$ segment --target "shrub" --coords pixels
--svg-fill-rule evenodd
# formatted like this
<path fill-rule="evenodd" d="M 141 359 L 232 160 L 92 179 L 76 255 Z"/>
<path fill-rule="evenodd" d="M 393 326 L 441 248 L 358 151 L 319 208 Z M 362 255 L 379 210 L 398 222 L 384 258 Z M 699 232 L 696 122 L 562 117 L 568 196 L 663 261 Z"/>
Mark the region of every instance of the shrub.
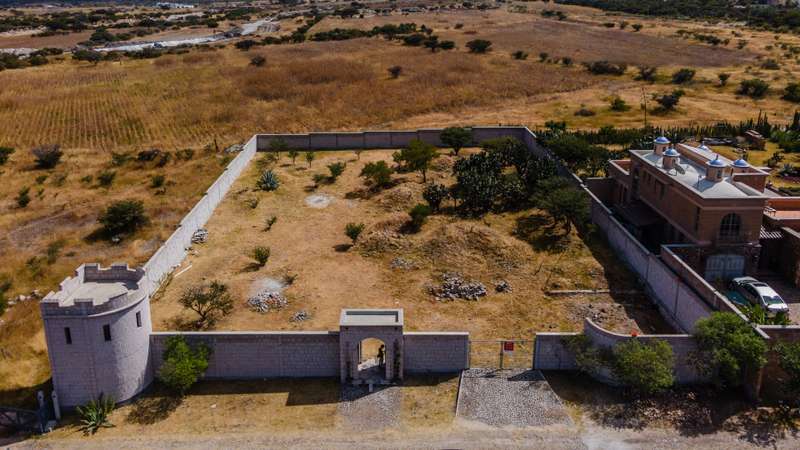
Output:
<path fill-rule="evenodd" d="M 397 79 L 402 74 L 402 70 L 403 70 L 401 66 L 393 66 L 387 69 L 389 73 L 391 78 L 393 79 Z"/>
<path fill-rule="evenodd" d="M 163 362 L 157 373 L 157 378 L 168 387 L 180 395 L 185 394 L 198 380 L 208 367 L 208 358 L 211 350 L 204 344 L 199 344 L 192 349 L 182 335 L 168 337 L 162 358 Z"/>
<path fill-rule="evenodd" d="M 756 370 L 763 366 L 766 362 L 766 345 L 763 339 L 745 322 L 738 316 L 732 313 L 724 312 L 714 312 L 708 317 L 697 321 L 695 329 L 695 338 L 703 354 L 699 361 L 701 368 L 709 372 L 718 386 L 738 386 L 742 384 L 745 369 Z"/>
<path fill-rule="evenodd" d="M 355 149 L 353 151 L 356 156 L 357 160 L 360 160 L 360 156 L 363 152 L 363 149 Z"/>
<path fill-rule="evenodd" d="M 693 79 L 696 73 L 696 71 L 692 69 L 686 68 L 681 68 L 672 74 L 672 84 L 682 84 L 687 83 Z"/>
<path fill-rule="evenodd" d="M 316 156 L 315 152 L 311 151 L 307 151 L 306 153 L 305 151 L 305 159 L 308 164 L 309 168 L 310 168 L 313 161 L 315 160 Z"/>
<path fill-rule="evenodd" d="M 566 184 L 563 179 L 558 178 L 547 181 L 541 182 L 540 189 L 543 195 L 539 201 L 539 206 L 549 214 L 557 225 L 561 223 L 564 229 L 565 235 L 571 231 L 573 222 L 577 224 L 582 224 L 587 221 L 588 213 L 588 201 L 584 193 L 580 190 Z"/>
<path fill-rule="evenodd" d="M 362 223 L 348 223 L 345 227 L 345 235 L 350 238 L 353 244 L 355 244 L 358 238 L 363 231 L 366 226 Z"/>
<path fill-rule="evenodd" d="M 210 326 L 217 320 L 219 316 L 228 314 L 233 308 L 233 301 L 226 285 L 215 280 L 208 285 L 199 285 L 190 287 L 183 292 L 178 302 L 184 307 L 197 313 L 199 317 L 197 324 L 201 327 Z"/>
<path fill-rule="evenodd" d="M 635 32 L 639 32 L 643 27 L 643 25 L 638 23 L 634 24 L 633 23 L 632 28 L 633 28 Z"/>
<path fill-rule="evenodd" d="M 284 139 L 280 138 L 276 138 L 271 140 L 269 145 L 270 151 L 274 152 L 278 154 L 289 149 L 289 147 L 287 143 Z"/>
<path fill-rule="evenodd" d="M 412 229 L 416 231 L 420 230 L 422 226 L 425 222 L 431 213 L 431 208 L 427 205 L 421 204 L 417 204 L 411 209 L 409 213 L 410 219 L 410 225 Z"/>
<path fill-rule="evenodd" d="M 148 223 L 148 219 L 145 213 L 143 202 L 139 200 L 120 200 L 110 204 L 98 219 L 104 233 L 107 237 L 111 237 L 134 232 L 141 227 Z"/>
<path fill-rule="evenodd" d="M 562 65 L 566 66 L 568 67 L 573 65 L 573 59 L 569 57 L 563 57 L 561 60 Z"/>
<path fill-rule="evenodd" d="M 277 221 L 278 220 L 277 216 L 270 216 L 266 221 L 264 231 L 270 231 L 271 229 Z"/>
<path fill-rule="evenodd" d="M 115 402 L 113 398 L 104 396 L 102 393 L 99 398 L 90 400 L 86 405 L 76 407 L 82 423 L 81 430 L 86 434 L 94 434 L 101 428 L 113 427 L 108 418 L 109 414 L 114 410 Z"/>
<path fill-rule="evenodd" d="M 451 147 L 455 155 L 458 155 L 461 149 L 472 141 L 472 134 L 470 130 L 466 128 L 456 127 L 448 127 L 443 130 L 440 135 L 440 140 L 445 144 Z"/>
<path fill-rule="evenodd" d="M 276 190 L 280 186 L 280 182 L 277 176 L 272 170 L 264 170 L 261 174 L 256 183 L 256 187 L 261 190 L 266 191 L 272 191 Z"/>
<path fill-rule="evenodd" d="M 433 211 L 439 211 L 441 204 L 449 195 L 449 189 L 443 185 L 430 183 L 426 185 L 423 191 L 423 197 Z"/>
<path fill-rule="evenodd" d="M 766 95 L 769 89 L 769 84 L 763 80 L 756 78 L 741 81 L 739 89 L 737 91 L 738 94 L 750 96 L 752 98 L 760 98 Z"/>
<path fill-rule="evenodd" d="M 678 104 L 681 98 L 685 93 L 681 90 L 676 90 L 671 93 L 659 96 L 656 94 L 654 94 L 653 98 L 660 106 L 663 111 L 669 111 L 673 110 Z"/>
<path fill-rule="evenodd" d="M 271 248 L 262 246 L 256 246 L 252 251 L 251 257 L 255 260 L 258 267 L 264 267 L 268 261 L 270 257 L 271 253 Z"/>
<path fill-rule="evenodd" d="M 264 66 L 266 62 L 266 58 L 262 56 L 255 56 L 251 58 L 250 63 L 251 66 L 260 67 Z"/>
<path fill-rule="evenodd" d="M 636 78 L 638 80 L 652 82 L 654 83 L 657 72 L 657 68 L 649 66 L 640 66 L 638 69 L 639 73 Z"/>
<path fill-rule="evenodd" d="M 761 67 L 762 69 L 769 70 L 777 70 L 780 68 L 780 64 L 774 59 L 770 58 L 761 63 Z"/>
<path fill-rule="evenodd" d="M 722 72 L 723 73 L 718 73 L 717 76 L 719 81 L 719 85 L 721 86 L 725 86 L 730 78 L 731 74 Z"/>
<path fill-rule="evenodd" d="M 617 25 L 613 22 L 605 22 L 607 23 L 603 23 L 603 26 L 607 28 L 613 28 Z"/>
<path fill-rule="evenodd" d="M 800 102 L 800 83 L 793 82 L 787 85 L 784 90 L 784 94 L 782 97 L 782 99 L 793 102 Z"/>
<path fill-rule="evenodd" d="M 674 366 L 674 359 L 671 346 L 663 340 L 658 340 L 647 343 L 643 343 L 636 339 L 632 339 L 616 345 L 613 350 L 614 360 L 612 371 L 618 380 L 638 394 L 650 395 L 662 392 L 672 386 L 674 382 L 673 370 Z"/>
<path fill-rule="evenodd" d="M 377 162 L 371 162 L 366 164 L 361 171 L 360 176 L 363 177 L 375 187 L 382 187 L 388 185 L 391 180 L 392 169 L 387 164 L 385 161 L 379 161 Z"/>
<path fill-rule="evenodd" d="M 466 46 L 470 51 L 472 53 L 478 53 L 480 54 L 488 52 L 490 49 L 492 44 L 491 41 L 481 39 L 478 39 L 467 42 Z"/>
<path fill-rule="evenodd" d="M 150 187 L 153 188 L 159 188 L 163 186 L 165 182 L 165 176 L 161 174 L 156 174 L 151 177 Z"/>
<path fill-rule="evenodd" d="M 517 50 L 511 54 L 512 58 L 516 60 L 523 60 L 527 59 L 528 55 L 528 53 L 521 50 Z"/>
<path fill-rule="evenodd" d="M 25 208 L 29 204 L 31 199 L 29 193 L 31 187 L 22 187 L 18 193 L 15 199 L 16 203 L 19 208 Z"/>
<path fill-rule="evenodd" d="M 45 145 L 34 147 L 31 151 L 35 159 L 36 167 L 42 169 L 50 169 L 55 167 L 60 161 L 64 153 L 60 150 L 60 145 L 56 144 L 51 145 Z"/>
<path fill-rule="evenodd" d="M 791 393 L 796 394 L 800 394 L 800 342 L 795 342 L 791 343 L 779 343 L 775 349 L 778 356 L 778 361 L 779 365 L 788 376 L 788 378 L 785 383 L 785 388 Z"/>
<path fill-rule="evenodd" d="M 423 183 L 427 182 L 426 175 L 431 161 L 438 156 L 438 152 L 434 146 L 418 139 L 413 139 L 408 146 L 400 151 L 393 154 L 393 159 L 407 170 L 412 171 L 419 171 L 423 178 Z"/>
<path fill-rule="evenodd" d="M 623 63 L 616 64 L 605 61 L 597 61 L 590 63 L 584 63 L 584 65 L 590 73 L 600 75 L 604 74 L 617 75 L 615 76 L 623 75 L 627 69 L 627 65 Z"/>
<path fill-rule="evenodd" d="M 288 150 L 288 155 L 291 159 L 292 160 L 292 164 L 294 165 L 296 161 L 296 159 L 299 155 L 299 151 L 295 149 L 292 149 Z"/>
<path fill-rule="evenodd" d="M 144 150 L 137 153 L 137 161 L 142 162 L 146 162 L 155 160 L 162 153 L 160 149 L 153 148 L 153 149 Z"/>
<path fill-rule="evenodd" d="M 539 55 L 539 61 L 541 62 L 545 62 L 549 56 L 549 54 L 545 52 L 540 52 Z"/>
<path fill-rule="evenodd" d="M 610 110 L 620 112 L 629 111 L 630 107 L 624 100 L 617 96 L 616 96 L 611 99 L 610 104 Z"/>
<path fill-rule="evenodd" d="M 0 166 L 5 164 L 9 159 L 11 155 L 15 152 L 14 148 L 0 146 Z"/>
<path fill-rule="evenodd" d="M 193 157 L 195 152 L 193 149 L 187 148 L 186 149 L 182 149 L 177 151 L 176 154 L 176 158 L 180 160 L 187 161 L 191 160 Z"/>
<path fill-rule="evenodd" d="M 97 178 L 98 184 L 102 187 L 110 187 L 113 183 L 116 176 L 116 171 L 109 171 L 107 170 L 100 173 Z"/>
<path fill-rule="evenodd" d="M 342 162 L 337 162 L 328 165 L 327 167 L 330 173 L 330 180 L 335 181 L 343 173 L 346 167 L 346 163 Z"/>

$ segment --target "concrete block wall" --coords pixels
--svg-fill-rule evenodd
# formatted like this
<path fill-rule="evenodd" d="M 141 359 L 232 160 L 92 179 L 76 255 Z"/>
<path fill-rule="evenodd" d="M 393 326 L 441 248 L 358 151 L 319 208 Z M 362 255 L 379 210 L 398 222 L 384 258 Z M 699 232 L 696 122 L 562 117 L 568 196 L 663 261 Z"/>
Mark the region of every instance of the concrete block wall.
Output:
<path fill-rule="evenodd" d="M 438 373 L 453 373 L 469 368 L 469 334 L 465 332 L 405 332 L 403 336 L 404 342 L 404 369 L 407 374 Z"/>
<path fill-rule="evenodd" d="M 580 333 L 557 333 L 549 332 L 547 333 L 536 333 L 535 340 L 533 362 L 533 368 L 537 370 L 574 370 L 578 369 L 574 356 L 565 345 L 565 338 L 577 335 Z"/>
<path fill-rule="evenodd" d="M 205 374 L 205 379 L 250 379 L 304 377 L 335 377 L 339 375 L 339 336 L 337 332 L 200 332 L 192 333 L 170 332 L 159 332 L 151 334 L 151 357 L 154 362 L 153 371 L 155 375 L 162 362 L 167 339 L 172 336 L 183 335 L 192 346 L 202 342 L 213 351 L 209 359 L 209 366 Z"/>

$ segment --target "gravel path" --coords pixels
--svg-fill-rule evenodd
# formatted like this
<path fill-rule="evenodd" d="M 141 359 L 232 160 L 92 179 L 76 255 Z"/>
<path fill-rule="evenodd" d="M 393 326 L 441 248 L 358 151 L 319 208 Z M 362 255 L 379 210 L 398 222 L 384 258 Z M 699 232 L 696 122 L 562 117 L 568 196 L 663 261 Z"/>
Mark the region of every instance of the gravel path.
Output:
<path fill-rule="evenodd" d="M 571 425 L 572 421 L 561 401 L 553 391 L 540 372 L 526 369 L 512 370 L 472 369 L 463 372 L 457 407 L 458 417 L 498 427 L 503 426 L 523 427 L 553 425 Z"/>
<path fill-rule="evenodd" d="M 375 386 L 372 393 L 368 392 L 368 387 L 343 385 L 341 391 L 341 399 L 338 405 L 338 425 L 343 428 L 355 430 L 376 430 L 394 427 L 398 424 L 402 398 L 401 388 L 394 386 Z"/>

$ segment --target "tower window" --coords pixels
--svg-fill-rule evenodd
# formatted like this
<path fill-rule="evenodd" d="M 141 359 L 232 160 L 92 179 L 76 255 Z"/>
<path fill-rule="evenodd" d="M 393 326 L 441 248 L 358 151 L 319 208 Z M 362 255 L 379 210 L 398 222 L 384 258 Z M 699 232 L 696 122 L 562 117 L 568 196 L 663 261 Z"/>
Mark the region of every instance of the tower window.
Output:
<path fill-rule="evenodd" d="M 69 327 L 65 327 L 64 329 L 65 339 L 67 345 L 71 345 L 72 344 L 72 340 L 71 331 Z"/>
<path fill-rule="evenodd" d="M 103 326 L 103 330 L 104 340 L 107 341 L 111 341 L 111 336 L 110 325 L 107 324 Z"/>
<path fill-rule="evenodd" d="M 135 319 L 136 317 L 136 326 L 140 328 L 141 328 L 142 324 L 141 319 L 141 312 L 136 312 Z"/>

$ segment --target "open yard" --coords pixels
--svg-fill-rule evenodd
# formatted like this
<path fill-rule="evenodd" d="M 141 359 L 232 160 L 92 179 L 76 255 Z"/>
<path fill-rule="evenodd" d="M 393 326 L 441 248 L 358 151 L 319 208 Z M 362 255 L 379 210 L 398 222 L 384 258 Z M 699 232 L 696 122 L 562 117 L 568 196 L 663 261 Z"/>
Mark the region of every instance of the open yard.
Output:
<path fill-rule="evenodd" d="M 367 191 L 358 175 L 366 162 L 391 159 L 391 151 L 365 151 L 358 160 L 352 152 L 321 152 L 309 168 L 301 154 L 294 166 L 285 155 L 275 168 L 282 185 L 270 194 L 255 190 L 256 161 L 235 184 L 208 224 L 209 241 L 196 245 L 162 294 L 152 301 L 154 328 L 161 330 L 191 328 L 196 318 L 177 301 L 186 288 L 216 280 L 227 284 L 235 300 L 234 311 L 215 326 L 221 330 L 337 330 L 341 308 L 404 308 L 407 330 L 469 331 L 473 339 L 506 338 L 530 338 L 536 330 L 580 330 L 584 316 L 593 316 L 606 327 L 619 331 L 665 331 L 657 312 L 643 295 L 624 295 L 637 288 L 634 278 L 594 234 L 583 239 L 574 231 L 564 238 L 545 213 L 535 210 L 488 215 L 481 219 L 462 218 L 447 210 L 431 217 L 418 233 L 407 231 L 408 212 L 416 203 L 423 203 L 421 176 L 416 173 L 395 175 L 394 186 L 378 192 Z M 442 282 L 443 273 L 458 272 L 466 279 L 480 281 L 488 287 L 488 295 L 476 301 L 461 300 L 437 301 L 427 289 Z M 281 290 L 288 300 L 286 307 L 261 314 L 250 309 L 245 300 L 262 290 Z M 339 161 L 348 163 L 345 172 L 335 183 L 314 188 L 313 173 L 327 173 L 326 165 Z M 611 289 L 614 295 L 551 297 L 544 294 L 551 289 L 596 289 Z M 428 180 L 450 184 L 449 168 L 455 158 L 443 153 Z M 272 255 L 264 268 L 257 268 L 251 256 L 256 245 L 270 247 Z M 354 247 L 344 233 L 346 223 L 364 223 L 366 227 Z M 512 292 L 495 292 L 494 285 L 505 280 L 512 286 Z M 301 321 L 290 320 L 298 311 L 306 311 L 311 318 Z M 265 222 L 274 215 L 278 221 L 266 232 Z"/>

